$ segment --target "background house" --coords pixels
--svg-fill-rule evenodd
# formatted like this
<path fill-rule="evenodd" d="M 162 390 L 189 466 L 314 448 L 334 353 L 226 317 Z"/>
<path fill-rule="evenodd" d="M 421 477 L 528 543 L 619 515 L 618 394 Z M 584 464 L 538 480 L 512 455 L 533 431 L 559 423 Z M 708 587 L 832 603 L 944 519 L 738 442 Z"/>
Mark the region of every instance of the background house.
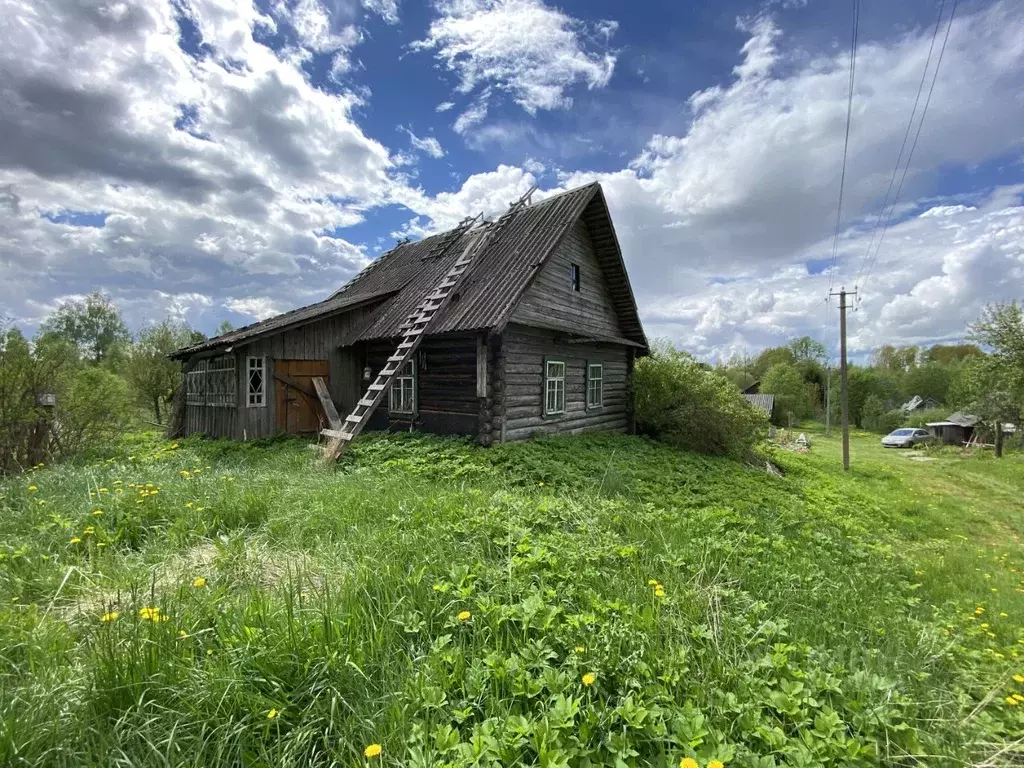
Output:
<path fill-rule="evenodd" d="M 931 422 L 925 424 L 942 443 L 962 445 L 970 441 L 974 433 L 975 427 L 980 420 L 979 417 L 957 411 L 950 415 L 945 421 Z"/>
<path fill-rule="evenodd" d="M 463 273 L 448 304 L 432 319 L 416 356 L 401 370 L 369 423 L 369 428 L 413 428 L 435 433 L 473 435 L 483 444 L 527 437 L 538 432 L 578 432 L 597 429 L 626 430 L 632 427 L 631 379 L 635 357 L 648 350 L 615 232 L 600 185 L 590 184 L 513 212 Z M 172 356 L 183 363 L 185 383 L 172 428 L 177 433 L 248 439 L 284 432 L 316 432 L 325 422 L 312 380 L 322 377 L 340 414 L 349 413 L 395 349 L 408 316 L 449 271 L 475 232 L 460 227 L 415 243 L 402 243 L 376 260 L 328 299 L 180 350 Z"/>

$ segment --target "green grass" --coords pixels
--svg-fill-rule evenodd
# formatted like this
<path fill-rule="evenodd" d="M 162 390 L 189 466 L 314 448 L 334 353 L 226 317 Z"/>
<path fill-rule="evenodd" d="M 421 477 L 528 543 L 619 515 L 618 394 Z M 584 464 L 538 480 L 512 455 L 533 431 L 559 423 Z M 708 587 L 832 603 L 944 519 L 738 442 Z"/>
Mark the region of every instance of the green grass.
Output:
<path fill-rule="evenodd" d="M 812 453 L 771 452 L 786 476 L 620 436 L 561 438 L 480 450 L 458 440 L 405 436 L 361 438 L 339 467 L 320 467 L 306 443 L 286 439 L 244 444 L 132 436 L 104 462 L 46 468 L 0 482 L 0 759 L 4 765 L 407 765 L 678 766 L 683 756 L 741 766 L 1012 764 L 1023 757 L 1024 704 L 1010 705 L 1024 671 L 1024 456 L 1015 453 L 1002 461 L 938 450 L 924 463 L 879 447 L 877 435 L 854 434 L 852 473 L 840 473 L 838 441 L 812 430 Z M 363 757 L 370 744 L 382 745 L 380 757 Z"/>

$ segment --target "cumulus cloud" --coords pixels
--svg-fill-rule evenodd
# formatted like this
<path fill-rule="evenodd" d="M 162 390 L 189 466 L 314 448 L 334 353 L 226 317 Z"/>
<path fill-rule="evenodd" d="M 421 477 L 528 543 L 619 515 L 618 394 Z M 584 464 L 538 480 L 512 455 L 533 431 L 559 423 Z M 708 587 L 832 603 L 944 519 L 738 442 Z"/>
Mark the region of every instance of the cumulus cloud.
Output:
<path fill-rule="evenodd" d="M 224 305 L 234 312 L 254 318 L 258 321 L 271 317 L 283 311 L 279 304 L 267 297 L 247 297 L 243 298 L 228 298 Z"/>
<path fill-rule="evenodd" d="M 614 71 L 617 54 L 608 47 L 617 25 L 614 21 L 589 25 L 537 0 L 440 0 L 436 5 L 438 16 L 431 24 L 426 38 L 413 44 L 413 50 L 432 51 L 442 66 L 458 77 L 457 92 L 467 95 L 480 88 L 507 94 L 531 115 L 540 110 L 564 109 L 573 103 L 566 92 L 578 83 L 592 89 L 606 86 Z M 485 90 L 486 95 L 460 117 L 456 130 L 460 132 L 483 119 L 491 91 Z"/>
<path fill-rule="evenodd" d="M 305 43 L 323 52 L 351 42 L 305 3 L 289 6 L 276 20 L 243 3 L 222 5 L 212 1 L 110 4 L 0 0 L 0 22 L 5 30 L 0 67 L 5 74 L 0 103 L 0 191 L 0 303 L 26 322 L 38 321 L 38 308 L 26 304 L 23 297 L 54 291 L 86 293 L 98 283 L 132 308 L 141 291 L 161 307 L 161 294 L 222 296 L 225 285 L 255 296 L 271 284 L 280 297 L 296 302 L 317 298 L 368 262 L 361 248 L 338 236 L 338 230 L 361 221 L 366 210 L 387 200 L 393 182 L 388 150 L 362 132 L 351 113 L 361 100 L 351 93 L 314 88 L 288 52 L 277 55 L 253 36 L 286 23 L 299 25 Z M 195 40 L 184 49 L 179 43 L 187 26 Z M 53 211 L 81 212 L 79 217 L 43 217 Z M 82 219 L 104 222 L 83 227 Z"/>

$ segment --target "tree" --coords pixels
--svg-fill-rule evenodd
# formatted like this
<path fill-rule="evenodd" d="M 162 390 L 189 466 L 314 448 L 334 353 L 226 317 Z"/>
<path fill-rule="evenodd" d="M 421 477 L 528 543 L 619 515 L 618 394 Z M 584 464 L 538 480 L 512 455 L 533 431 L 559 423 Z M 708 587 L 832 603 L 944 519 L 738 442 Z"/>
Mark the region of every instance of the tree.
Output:
<path fill-rule="evenodd" d="M 877 368 L 892 371 L 907 371 L 916 364 L 920 348 L 916 346 L 902 346 L 898 347 L 887 344 L 874 350 L 872 356 L 872 365 Z"/>
<path fill-rule="evenodd" d="M 979 417 L 994 424 L 997 455 L 1001 456 L 1002 424 L 1008 422 L 1020 423 L 1020 418 L 1024 410 L 1024 308 L 1016 302 L 989 304 L 983 311 L 981 318 L 969 327 L 969 338 L 993 349 L 991 354 L 971 361 L 967 379 L 964 386 L 965 394 L 971 401 L 971 406 Z"/>
<path fill-rule="evenodd" d="M 984 356 L 984 352 L 975 344 L 942 345 L 937 344 L 924 351 L 922 355 L 922 361 L 926 363 L 936 363 L 944 365 L 952 365 L 971 358 Z"/>
<path fill-rule="evenodd" d="M 790 414 L 797 419 L 806 417 L 810 411 L 811 398 L 806 384 L 797 366 L 791 363 L 781 362 L 772 366 L 762 377 L 760 391 L 764 393 L 775 395 L 775 410 L 779 415 L 784 417 Z"/>
<path fill-rule="evenodd" d="M 763 350 L 755 359 L 751 367 L 751 371 L 755 377 L 760 378 L 773 366 L 780 363 L 794 364 L 797 362 L 792 350 L 787 347 L 776 347 Z"/>
<path fill-rule="evenodd" d="M 125 374 L 137 397 L 148 405 L 152 406 L 157 424 L 161 423 L 161 404 L 169 404 L 181 380 L 180 364 L 167 358 L 169 354 L 182 347 L 197 343 L 205 339 L 204 335 L 184 323 L 167 319 L 139 332 L 137 339 L 130 349 L 125 369 Z"/>
<path fill-rule="evenodd" d="M 912 368 L 904 375 L 902 388 L 905 397 L 909 398 L 915 395 L 925 398 L 931 397 L 940 403 L 945 402 L 953 373 L 953 367 L 932 362 Z"/>
<path fill-rule="evenodd" d="M 101 363 L 131 341 L 131 335 L 119 311 L 110 298 L 97 290 L 82 300 L 70 300 L 62 303 L 56 311 L 44 320 L 40 327 L 41 333 L 63 339 L 73 344 L 84 358 L 94 363 Z"/>
<path fill-rule="evenodd" d="M 220 336 L 235 330 L 235 325 L 226 319 L 221 321 L 217 328 L 215 332 L 215 336 Z"/>
<path fill-rule="evenodd" d="M 799 338 L 791 340 L 787 346 L 797 363 L 811 362 L 823 365 L 827 359 L 827 351 L 824 345 L 808 336 L 804 336 Z"/>

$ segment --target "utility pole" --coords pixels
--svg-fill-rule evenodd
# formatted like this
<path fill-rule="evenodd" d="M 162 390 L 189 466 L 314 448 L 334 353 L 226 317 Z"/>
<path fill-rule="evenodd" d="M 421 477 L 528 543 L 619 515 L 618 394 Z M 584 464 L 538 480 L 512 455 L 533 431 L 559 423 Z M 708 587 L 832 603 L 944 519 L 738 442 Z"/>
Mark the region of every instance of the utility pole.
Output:
<path fill-rule="evenodd" d="M 842 458 L 844 471 L 849 471 L 849 421 L 847 371 L 847 344 L 846 321 L 846 311 L 849 307 L 846 302 L 847 296 L 856 296 L 856 290 L 851 293 L 846 292 L 842 287 L 839 293 L 831 293 L 830 296 L 838 295 L 840 299 L 839 309 L 840 313 L 840 343 L 841 359 L 840 363 L 841 381 L 841 416 L 842 438 Z"/>

